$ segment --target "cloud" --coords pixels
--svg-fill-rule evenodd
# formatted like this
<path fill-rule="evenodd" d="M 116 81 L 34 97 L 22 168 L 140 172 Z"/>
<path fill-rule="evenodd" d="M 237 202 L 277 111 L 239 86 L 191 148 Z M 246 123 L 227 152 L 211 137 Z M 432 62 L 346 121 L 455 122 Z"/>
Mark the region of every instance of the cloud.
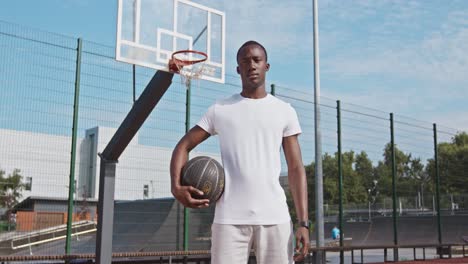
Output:
<path fill-rule="evenodd" d="M 269 1 L 264 0 L 260 1 L 239 0 L 237 1 L 226 1 L 224 6 L 227 16 L 227 39 L 228 51 L 235 53 L 240 46 L 246 41 L 252 39 L 259 41 L 267 48 L 272 57 L 286 58 L 299 57 L 304 50 L 311 51 L 312 39 L 312 4 L 307 1 L 279 1 L 273 4 Z M 303 33 L 307 28 L 311 29 L 307 33 Z M 310 26 L 306 27 L 305 23 L 309 23 Z"/>
<path fill-rule="evenodd" d="M 342 34 L 337 33 L 343 29 L 334 24 L 338 29 L 331 34 L 324 31 L 326 41 L 336 40 L 341 43 L 330 47 L 321 58 L 321 69 L 322 75 L 339 83 L 347 82 L 346 87 L 333 86 L 329 85 L 325 91 L 332 90 L 331 95 L 352 102 L 375 107 L 384 107 L 390 110 L 395 110 L 396 105 L 401 113 L 415 115 L 425 119 L 455 104 L 463 105 L 459 102 L 468 97 L 466 72 L 468 72 L 468 51 L 465 47 L 468 42 L 468 31 L 466 14 L 468 10 L 456 10 L 442 14 L 444 12 L 434 12 L 433 7 L 424 8 L 415 3 L 408 1 L 407 5 L 399 6 L 379 18 L 381 23 L 362 25 L 366 32 L 378 32 L 371 35 L 361 34 L 357 32 Z M 462 106 L 457 109 L 451 109 L 451 113 L 446 112 L 446 116 L 455 116 L 458 111 L 462 111 L 467 108 Z M 445 118 L 445 124 L 456 124 L 461 122 Z M 429 21 L 435 17 L 439 19 L 437 23 Z M 342 43 L 350 43 L 349 47 Z"/>
<path fill-rule="evenodd" d="M 421 6 L 421 2 L 407 1 L 390 5 L 384 5 L 386 1 L 370 1 L 376 5 L 371 9 L 369 1 L 358 1 L 348 13 L 353 13 L 353 9 L 375 10 L 365 12 L 369 16 L 375 13 L 379 13 L 379 8 L 385 8 L 387 12 L 381 14 L 379 18 L 372 19 L 375 23 L 361 24 L 361 34 L 355 32 L 351 34 L 347 33 L 341 34 L 347 28 L 335 23 L 326 26 L 329 30 L 322 31 L 326 42 L 340 42 L 327 50 L 328 44 L 324 48 L 323 69 L 328 73 L 349 76 L 363 76 L 375 74 L 383 74 L 392 76 L 424 80 L 431 79 L 438 82 L 465 82 L 468 69 L 468 51 L 465 47 L 468 40 L 468 20 L 466 16 L 467 10 L 450 11 L 440 25 L 434 28 L 428 29 L 423 28 L 434 15 L 431 8 Z M 361 13 L 354 18 L 359 17 L 364 20 Z M 335 15 L 339 17 L 342 11 Z M 333 53 L 337 48 L 339 53 Z M 350 22 L 354 19 L 347 17 Z"/>
<path fill-rule="evenodd" d="M 417 0 L 356 0 L 352 1 L 320 0 L 319 5 L 320 55 L 322 86 L 322 94 L 348 102 L 422 119 L 460 127 L 459 123 L 463 121 L 449 118 L 468 109 L 449 109 L 454 102 L 458 105 L 468 97 L 466 72 L 468 72 L 468 51 L 465 47 L 468 42 L 468 10 L 464 1 L 452 0 L 446 4 Z M 276 60 L 274 70 L 279 69 L 271 78 L 276 78 L 275 83 L 291 87 L 293 83 L 297 83 L 296 90 L 310 90 L 313 85 L 311 81 L 313 49 L 312 1 L 278 1 L 274 3 L 265 0 L 255 1 L 240 0 L 242 1 L 224 1 L 222 8 L 226 13 L 228 35 L 226 39 L 228 56 L 232 58 L 240 45 L 246 40 L 255 39 L 266 45 L 271 57 Z M 440 119 L 437 115 L 442 108 L 446 119 Z"/>
<path fill-rule="evenodd" d="M 438 124 L 442 125 L 437 128 L 444 131 L 446 131 L 451 134 L 455 134 L 455 133 L 463 131 L 467 132 L 468 130 L 468 111 L 459 111 L 455 116 L 450 113 L 445 112 L 441 113 L 434 113 L 433 116 L 433 121 Z M 457 128 L 458 129 L 453 129 L 453 128 Z"/>

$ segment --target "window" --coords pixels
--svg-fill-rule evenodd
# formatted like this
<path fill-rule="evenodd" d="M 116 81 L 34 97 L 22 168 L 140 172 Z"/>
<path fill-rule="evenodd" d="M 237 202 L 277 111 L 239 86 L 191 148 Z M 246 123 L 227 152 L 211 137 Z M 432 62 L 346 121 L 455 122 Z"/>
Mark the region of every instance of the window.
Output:
<path fill-rule="evenodd" d="M 27 177 L 25 178 L 25 182 L 24 184 L 25 190 L 30 191 L 32 190 L 32 177 Z"/>
<path fill-rule="evenodd" d="M 143 190 L 143 197 L 144 199 L 148 198 L 149 192 L 149 187 L 148 185 L 144 185 Z"/>

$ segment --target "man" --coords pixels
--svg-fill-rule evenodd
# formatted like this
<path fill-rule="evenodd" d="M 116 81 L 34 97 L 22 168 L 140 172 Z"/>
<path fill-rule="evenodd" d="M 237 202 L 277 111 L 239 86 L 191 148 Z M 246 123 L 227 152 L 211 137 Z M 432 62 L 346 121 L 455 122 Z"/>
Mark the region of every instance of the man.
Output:
<path fill-rule="evenodd" d="M 340 238 L 340 231 L 337 226 L 333 226 L 335 227 L 332 230 L 332 239 L 336 240 Z"/>
<path fill-rule="evenodd" d="M 216 204 L 215 215 L 212 228 L 211 264 L 238 264 L 247 263 L 250 250 L 254 249 L 258 264 L 277 264 L 293 263 L 293 230 L 284 192 L 279 183 L 279 175 L 281 170 L 280 147 L 284 151 L 288 169 L 289 186 L 293 197 L 298 218 L 298 227 L 295 234 L 296 244 L 296 261 L 303 259 L 307 255 L 309 246 L 309 227 L 307 193 L 307 183 L 298 138 L 301 131 L 295 110 L 288 104 L 268 94 L 265 88 L 265 76 L 270 67 L 265 48 L 256 41 L 248 41 L 239 48 L 237 56 L 237 71 L 242 81 L 242 92 L 226 99 L 217 101 L 202 118 L 179 142 L 173 152 L 171 163 L 172 194 L 185 206 L 192 208 L 208 207 L 208 199 L 195 199 L 194 194 L 203 194 L 200 190 L 180 184 L 181 170 L 187 160 L 188 152 L 212 135 L 218 135 L 222 160 L 225 172 L 225 191 Z"/>

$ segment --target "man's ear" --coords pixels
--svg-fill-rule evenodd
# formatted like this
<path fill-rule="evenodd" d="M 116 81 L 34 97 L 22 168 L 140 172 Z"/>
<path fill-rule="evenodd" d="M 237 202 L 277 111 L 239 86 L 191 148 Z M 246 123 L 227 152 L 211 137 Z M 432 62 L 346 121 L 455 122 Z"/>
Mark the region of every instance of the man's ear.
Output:
<path fill-rule="evenodd" d="M 268 62 L 266 65 L 266 70 L 267 72 L 270 68 L 270 64 Z"/>
<path fill-rule="evenodd" d="M 236 68 L 237 73 L 240 74 L 240 70 L 238 65 Z"/>

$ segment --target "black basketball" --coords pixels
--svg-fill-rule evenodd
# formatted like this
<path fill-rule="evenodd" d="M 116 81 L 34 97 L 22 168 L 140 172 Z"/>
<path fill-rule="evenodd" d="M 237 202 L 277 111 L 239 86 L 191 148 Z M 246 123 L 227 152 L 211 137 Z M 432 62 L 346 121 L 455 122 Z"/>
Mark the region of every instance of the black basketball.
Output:
<path fill-rule="evenodd" d="M 209 199 L 211 204 L 215 203 L 219 199 L 222 194 L 224 190 L 224 186 L 225 180 L 224 170 L 222 166 L 219 162 L 212 158 L 205 156 L 199 156 L 189 160 L 185 165 L 182 170 L 182 185 L 188 186 L 192 186 L 202 191 L 205 194 L 202 196 L 198 196 L 196 198 Z"/>

